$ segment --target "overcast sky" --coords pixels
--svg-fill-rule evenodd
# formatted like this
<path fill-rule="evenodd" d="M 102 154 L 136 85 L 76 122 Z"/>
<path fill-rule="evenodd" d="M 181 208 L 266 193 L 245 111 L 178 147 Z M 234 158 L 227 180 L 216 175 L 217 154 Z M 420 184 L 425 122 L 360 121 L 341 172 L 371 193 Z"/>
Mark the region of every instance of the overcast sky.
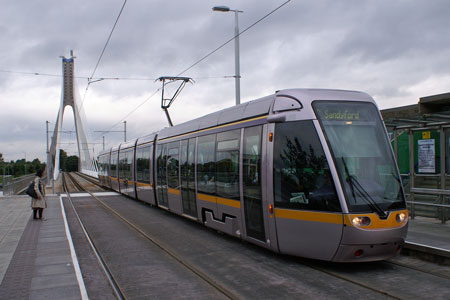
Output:
<path fill-rule="evenodd" d="M 371 94 L 381 109 L 417 103 L 420 97 L 450 92 L 450 0 L 293 0 L 240 36 L 241 84 L 242 102 L 269 95 L 283 88 L 326 88 L 359 90 Z M 92 146 L 96 153 L 102 148 L 102 134 L 94 131 L 108 130 L 119 131 L 123 129 L 122 119 L 127 118 L 127 139 L 139 137 L 168 125 L 160 106 L 161 92 L 148 99 L 161 85 L 153 80 L 161 76 L 175 76 L 226 41 L 234 36 L 234 13 L 212 12 L 212 6 L 223 5 L 245 11 L 238 16 L 241 31 L 286 1 L 284 0 L 192 0 L 188 1 L 146 0 L 128 0 L 94 77 L 116 77 L 124 79 L 99 81 L 89 85 L 83 105 L 91 134 Z M 78 92 L 82 100 L 87 86 L 87 77 L 91 76 L 109 34 L 123 4 L 123 0 L 3 0 L 0 12 L 0 151 L 8 161 L 26 157 L 28 161 L 38 157 L 45 162 L 46 140 L 46 119 L 54 128 L 61 97 L 61 56 L 69 57 L 72 48 L 75 56 L 75 72 Z M 234 75 L 234 46 L 232 42 L 182 75 L 192 77 L 196 83 L 187 86 L 170 109 L 172 120 L 177 124 L 235 104 L 234 79 L 225 77 Z M 60 146 L 71 155 L 76 155 L 75 134 L 63 133 Z M 105 135 L 106 147 L 121 143 L 123 133 L 112 132 Z M 71 132 L 74 123 L 71 108 L 66 108 L 63 129 Z"/>

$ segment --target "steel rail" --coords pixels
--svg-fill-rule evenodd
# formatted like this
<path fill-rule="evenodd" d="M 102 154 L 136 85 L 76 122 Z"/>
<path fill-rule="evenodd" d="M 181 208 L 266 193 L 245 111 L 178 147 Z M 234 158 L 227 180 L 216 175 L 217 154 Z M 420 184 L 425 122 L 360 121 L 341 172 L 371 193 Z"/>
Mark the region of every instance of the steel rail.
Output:
<path fill-rule="evenodd" d="M 332 271 L 306 262 L 302 262 L 302 264 L 307 266 L 313 269 L 324 273 L 329 275 L 340 279 L 351 283 L 361 287 L 391 298 L 393 299 L 402 300 L 406 300 L 405 298 L 401 298 L 388 292 L 379 289 L 375 287 L 373 287 L 367 284 L 348 277 L 337 272 Z"/>
<path fill-rule="evenodd" d="M 120 300 L 125 300 L 127 299 L 121 289 L 114 277 L 109 267 L 102 257 L 95 245 L 81 219 L 79 215 L 76 210 L 69 192 L 66 180 L 65 173 L 63 173 L 63 187 L 67 195 L 70 204 L 72 208 L 78 222 L 83 232 L 85 237 L 89 244 L 97 260 L 98 260 L 99 264 L 107 279 L 109 284 L 111 287 L 116 298 Z M 70 174 L 67 174 L 74 186 L 81 187 L 73 178 Z"/>
<path fill-rule="evenodd" d="M 412 266 L 405 263 L 394 261 L 385 261 L 384 263 L 396 265 L 402 267 L 424 273 L 430 275 L 438 277 L 445 279 L 450 279 L 450 275 L 442 274 L 435 272 L 422 269 L 418 267 Z"/>
<path fill-rule="evenodd" d="M 76 175 L 93 184 L 104 190 L 105 190 L 105 187 L 101 186 L 97 180 L 95 178 L 80 172 L 74 172 Z"/>
<path fill-rule="evenodd" d="M 179 255 L 178 255 L 153 237 L 150 236 L 142 230 L 136 225 L 122 216 L 117 211 L 101 200 L 88 190 L 84 189 L 84 191 L 88 193 L 96 200 L 106 209 L 112 213 L 126 224 L 136 231 L 175 260 L 190 271 L 196 275 L 219 292 L 225 296 L 230 299 L 238 299 L 241 298 L 237 296 L 204 273 L 189 263 Z M 73 181 L 74 180 L 72 175 L 71 177 Z"/>

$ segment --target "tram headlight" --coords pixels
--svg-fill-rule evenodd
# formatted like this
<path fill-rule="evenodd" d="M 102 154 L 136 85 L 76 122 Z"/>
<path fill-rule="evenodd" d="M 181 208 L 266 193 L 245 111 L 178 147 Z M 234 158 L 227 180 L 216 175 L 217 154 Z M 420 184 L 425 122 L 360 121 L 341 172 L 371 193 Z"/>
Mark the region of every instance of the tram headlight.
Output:
<path fill-rule="evenodd" d="M 356 227 L 369 226 L 371 224 L 371 220 L 370 218 L 366 216 L 361 216 L 363 217 L 354 217 L 352 220 L 352 224 Z"/>
<path fill-rule="evenodd" d="M 371 221 L 369 217 L 364 216 L 362 217 L 354 217 L 352 220 L 353 225 L 359 227 L 363 226 L 367 226 L 370 225 Z"/>
<path fill-rule="evenodd" d="M 405 221 L 406 217 L 406 213 L 402 212 L 396 215 L 396 221 L 399 223 L 403 223 Z"/>

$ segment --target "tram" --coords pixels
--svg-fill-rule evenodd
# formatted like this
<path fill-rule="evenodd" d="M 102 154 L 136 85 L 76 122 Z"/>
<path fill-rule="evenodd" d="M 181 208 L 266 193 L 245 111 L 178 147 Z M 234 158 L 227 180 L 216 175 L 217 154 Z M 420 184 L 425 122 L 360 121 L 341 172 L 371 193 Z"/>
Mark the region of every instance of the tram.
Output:
<path fill-rule="evenodd" d="M 204 224 L 209 227 L 279 253 L 322 260 L 341 262 L 361 262 L 387 259 L 396 255 L 404 244 L 408 225 L 408 215 L 403 188 L 388 136 L 375 102 L 368 94 L 355 91 L 316 89 L 290 89 L 278 91 L 272 95 L 213 113 L 197 119 L 147 135 L 102 152 L 99 156 L 99 179 L 101 184 L 127 196 Z"/>

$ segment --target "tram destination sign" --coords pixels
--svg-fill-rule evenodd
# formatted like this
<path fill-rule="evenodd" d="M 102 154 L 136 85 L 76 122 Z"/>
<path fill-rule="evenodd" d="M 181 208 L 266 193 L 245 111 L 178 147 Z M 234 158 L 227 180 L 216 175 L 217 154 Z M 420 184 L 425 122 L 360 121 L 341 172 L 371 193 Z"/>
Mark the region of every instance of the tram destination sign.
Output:
<path fill-rule="evenodd" d="M 359 112 L 350 112 L 347 110 L 341 111 L 337 111 L 331 110 L 333 111 L 326 110 L 322 113 L 324 113 L 324 119 L 327 120 L 340 120 L 349 121 L 358 120 L 360 119 L 360 115 Z"/>
<path fill-rule="evenodd" d="M 317 117 L 323 121 L 342 121 L 346 122 L 361 121 L 373 121 L 375 116 L 373 114 L 373 106 L 369 103 L 359 103 L 339 102 L 339 103 L 332 101 L 324 101 L 322 102 L 317 102 L 314 106 Z"/>

